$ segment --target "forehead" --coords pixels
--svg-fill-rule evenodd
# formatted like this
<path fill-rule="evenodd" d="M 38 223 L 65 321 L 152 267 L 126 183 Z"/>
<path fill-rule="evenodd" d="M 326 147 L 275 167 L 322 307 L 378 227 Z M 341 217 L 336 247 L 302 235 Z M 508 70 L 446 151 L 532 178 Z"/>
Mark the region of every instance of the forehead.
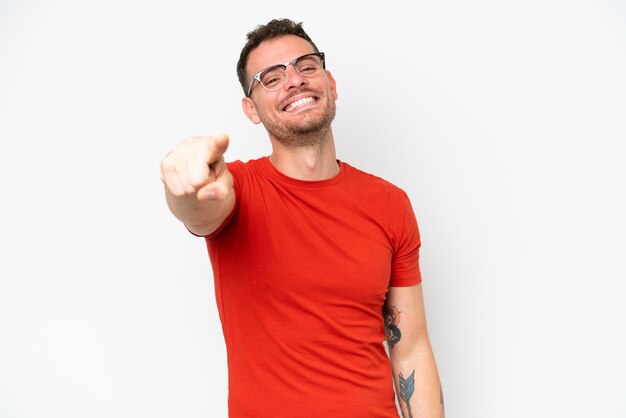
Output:
<path fill-rule="evenodd" d="M 315 52 L 313 46 L 306 40 L 294 35 L 288 35 L 264 41 L 249 54 L 247 66 L 247 70 L 250 75 L 255 74 L 265 68 L 272 65 L 288 62 L 300 56 L 308 53 Z"/>

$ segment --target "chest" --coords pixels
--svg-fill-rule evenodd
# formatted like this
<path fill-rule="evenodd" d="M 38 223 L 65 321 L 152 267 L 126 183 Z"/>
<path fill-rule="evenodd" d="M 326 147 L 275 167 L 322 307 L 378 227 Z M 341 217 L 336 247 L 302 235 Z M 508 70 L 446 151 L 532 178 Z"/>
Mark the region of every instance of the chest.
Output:
<path fill-rule="evenodd" d="M 248 195 L 233 220 L 230 233 L 238 238 L 239 251 L 246 256 L 233 267 L 242 269 L 239 275 L 251 291 L 273 292 L 273 294 L 306 295 L 311 298 L 330 301 L 334 298 L 378 305 L 383 301 L 388 288 L 393 253 L 392 238 L 383 218 L 369 207 L 367 202 L 359 201 L 348 195 L 327 192 L 323 190 L 303 192 L 299 191 L 293 192 L 265 188 L 262 193 Z"/>

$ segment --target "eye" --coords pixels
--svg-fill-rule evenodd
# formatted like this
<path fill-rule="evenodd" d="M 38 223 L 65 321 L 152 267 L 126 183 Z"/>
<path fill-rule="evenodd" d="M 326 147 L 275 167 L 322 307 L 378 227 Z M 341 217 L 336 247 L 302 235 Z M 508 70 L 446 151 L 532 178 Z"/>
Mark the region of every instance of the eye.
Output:
<path fill-rule="evenodd" d="M 286 75 L 284 69 L 281 65 L 280 67 L 274 67 L 267 70 L 260 75 L 260 80 L 263 85 L 268 88 L 278 87 Z"/>
<path fill-rule="evenodd" d="M 268 77 L 263 79 L 263 84 L 267 87 L 272 87 L 278 84 L 279 83 L 281 78 L 276 76 L 272 76 L 274 77 Z"/>
<path fill-rule="evenodd" d="M 304 75 L 312 75 L 321 69 L 321 64 L 316 58 L 312 57 L 303 57 L 297 64 L 297 68 L 300 73 Z"/>

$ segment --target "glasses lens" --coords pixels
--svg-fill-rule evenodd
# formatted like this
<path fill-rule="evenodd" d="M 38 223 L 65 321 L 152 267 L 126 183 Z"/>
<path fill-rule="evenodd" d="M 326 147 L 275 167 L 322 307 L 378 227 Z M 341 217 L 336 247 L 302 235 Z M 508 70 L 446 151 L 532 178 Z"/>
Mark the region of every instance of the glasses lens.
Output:
<path fill-rule="evenodd" d="M 320 74 L 323 69 L 322 63 L 320 57 L 316 55 L 307 55 L 298 59 L 295 65 L 298 72 L 304 76 L 308 77 L 312 77 Z"/>
<path fill-rule="evenodd" d="M 282 87 L 285 83 L 287 79 L 287 74 L 286 65 L 280 64 L 268 68 L 259 74 L 258 81 L 268 90 L 276 90 Z M 319 75 L 324 72 L 324 67 L 322 57 L 317 54 L 309 54 L 298 58 L 292 62 L 299 73 L 306 77 L 314 77 Z"/>
<path fill-rule="evenodd" d="M 282 85 L 286 77 L 285 67 L 281 65 L 277 65 L 269 68 L 264 71 L 260 74 L 260 81 L 264 87 L 270 90 L 280 88 Z"/>

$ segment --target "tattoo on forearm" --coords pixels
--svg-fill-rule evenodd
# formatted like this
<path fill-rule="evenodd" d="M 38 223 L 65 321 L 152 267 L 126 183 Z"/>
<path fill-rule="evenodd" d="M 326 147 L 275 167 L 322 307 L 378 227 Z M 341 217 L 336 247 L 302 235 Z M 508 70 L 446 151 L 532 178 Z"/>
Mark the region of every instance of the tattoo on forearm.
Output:
<path fill-rule="evenodd" d="M 415 370 L 413 370 L 406 380 L 400 372 L 399 376 L 400 392 L 400 397 L 405 404 L 408 415 L 404 418 L 413 418 L 410 404 L 410 400 L 413 394 L 415 385 L 414 376 Z"/>
<path fill-rule="evenodd" d="M 401 332 L 398 326 L 400 321 L 400 313 L 396 306 L 390 305 L 385 304 L 383 309 L 384 323 L 386 336 L 388 344 L 390 349 L 394 347 L 401 339 Z"/>

